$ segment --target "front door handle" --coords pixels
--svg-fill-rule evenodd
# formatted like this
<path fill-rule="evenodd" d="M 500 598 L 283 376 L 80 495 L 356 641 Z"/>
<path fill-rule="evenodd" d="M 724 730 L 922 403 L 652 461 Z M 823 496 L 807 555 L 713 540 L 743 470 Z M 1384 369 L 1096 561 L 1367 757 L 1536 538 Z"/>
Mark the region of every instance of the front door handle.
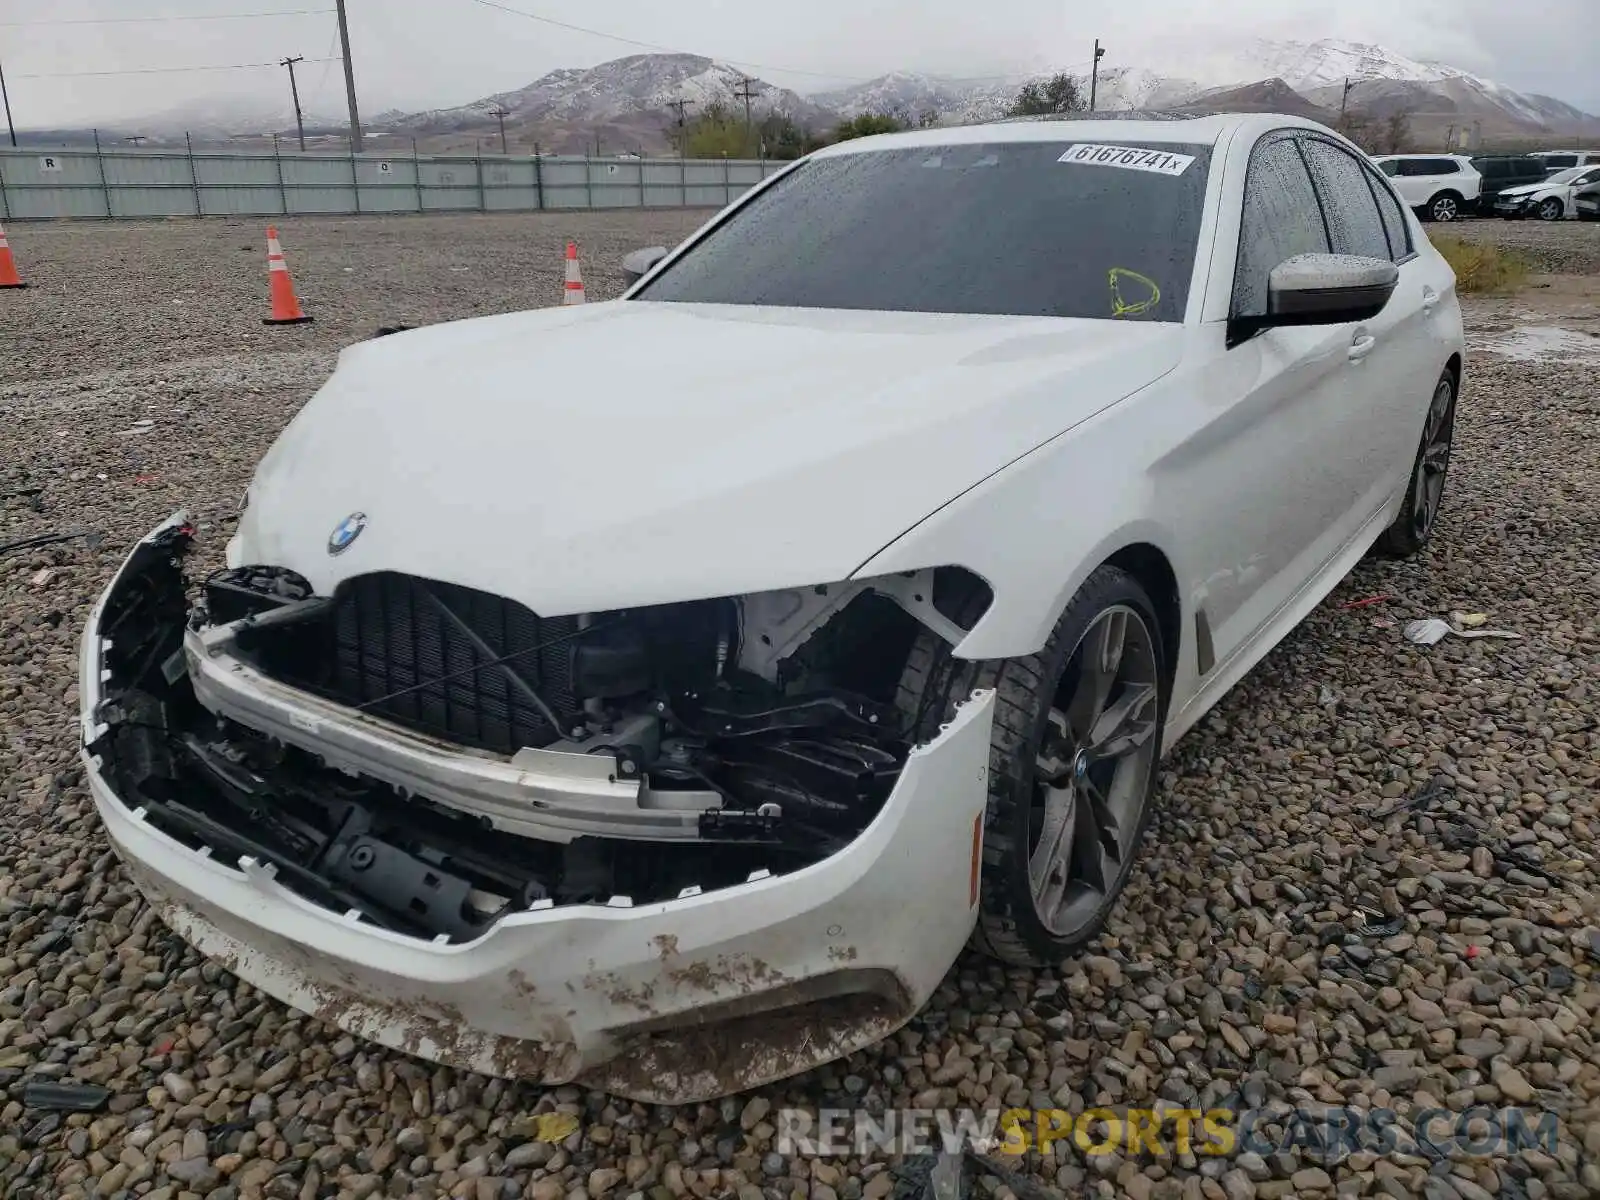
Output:
<path fill-rule="evenodd" d="M 1348 359 L 1353 362 L 1360 362 L 1376 347 L 1376 338 L 1370 334 L 1363 331 L 1355 334 L 1348 352 Z"/>
<path fill-rule="evenodd" d="M 1421 305 L 1424 315 L 1430 314 L 1438 304 L 1439 296 L 1436 290 L 1429 286 L 1423 289 Z"/>

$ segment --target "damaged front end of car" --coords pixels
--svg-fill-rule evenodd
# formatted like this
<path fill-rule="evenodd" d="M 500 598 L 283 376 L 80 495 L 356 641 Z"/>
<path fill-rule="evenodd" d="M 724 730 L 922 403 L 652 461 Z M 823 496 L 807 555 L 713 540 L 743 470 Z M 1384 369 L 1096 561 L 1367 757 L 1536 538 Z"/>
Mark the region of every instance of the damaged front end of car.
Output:
<path fill-rule="evenodd" d="M 384 571 L 347 579 L 326 597 L 285 567 L 230 567 L 190 583 L 183 567 L 195 530 L 179 513 L 138 545 L 94 611 L 83 649 L 83 739 L 97 801 L 124 859 L 169 924 L 268 992 L 364 1035 L 453 1065 L 556 1082 L 580 1077 L 640 1098 L 692 1100 L 790 1074 L 873 1041 L 907 1019 L 937 983 L 972 923 L 966 873 L 977 860 L 991 697 L 980 693 L 935 740 L 916 746 L 895 696 L 918 642 L 958 643 L 987 605 L 987 588 L 959 567 L 729 598 L 552 618 L 472 588 Z M 931 868 L 950 929 L 915 931 L 883 908 Z M 729 1068 L 708 1070 L 706 1037 L 719 1038 Z"/>

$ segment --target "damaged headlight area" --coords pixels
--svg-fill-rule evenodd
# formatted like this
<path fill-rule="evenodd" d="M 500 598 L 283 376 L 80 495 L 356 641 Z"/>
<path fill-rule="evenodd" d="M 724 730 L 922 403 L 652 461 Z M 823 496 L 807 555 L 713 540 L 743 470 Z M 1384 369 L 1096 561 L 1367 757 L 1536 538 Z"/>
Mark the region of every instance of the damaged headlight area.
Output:
<path fill-rule="evenodd" d="M 990 603 L 987 585 L 961 568 L 581 616 L 540 618 L 512 599 L 393 572 L 355 577 L 324 598 L 292 571 L 259 565 L 221 570 L 190 587 L 182 566 L 194 532 L 178 522 L 140 546 L 103 602 L 97 628 L 100 695 L 86 698 L 85 741 L 124 804 L 169 836 L 228 865 L 249 857 L 303 898 L 347 917 L 422 939 L 471 942 L 509 913 L 572 904 L 636 905 L 685 897 L 803 868 L 844 848 L 872 822 L 906 765 L 917 715 L 895 703 L 904 681 L 959 643 Z"/>

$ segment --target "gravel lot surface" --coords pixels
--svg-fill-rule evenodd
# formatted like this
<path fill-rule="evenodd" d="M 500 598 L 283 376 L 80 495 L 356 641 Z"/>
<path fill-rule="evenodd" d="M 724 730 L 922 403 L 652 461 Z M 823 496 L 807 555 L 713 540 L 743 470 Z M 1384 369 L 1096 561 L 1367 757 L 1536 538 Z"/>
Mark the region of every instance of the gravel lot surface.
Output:
<path fill-rule="evenodd" d="M 1096 953 L 1049 972 L 1008 971 L 966 956 L 925 1013 L 883 1046 L 758 1094 L 676 1111 L 468 1076 L 376 1049 L 274 1003 L 193 953 L 155 921 L 107 847 L 76 761 L 76 646 L 90 603 L 129 544 L 182 503 L 215 547 L 257 457 L 332 366 L 335 349 L 383 324 L 450 319 L 557 300 L 564 239 L 579 239 L 595 296 L 616 290 L 611 267 L 626 249 L 681 237 L 704 214 L 296 220 L 281 227 L 290 264 L 316 325 L 266 331 L 261 229 L 222 222 L 12 227 L 12 242 L 32 290 L 0 295 L 0 489 L 44 489 L 0 504 L 0 541 L 64 529 L 96 530 L 105 540 L 0 556 L 0 915 L 0 1194 L 13 1197 L 451 1196 L 469 1199 L 730 1195 L 855 1200 L 890 1190 L 885 1161 L 787 1159 L 774 1149 L 776 1109 L 827 1106 L 1246 1107 L 1280 1114 L 1301 1103 L 1397 1109 L 1402 1129 L 1424 1108 L 1521 1105 L 1558 1114 L 1559 1150 L 1432 1158 L 1403 1137 L 1398 1152 L 1323 1165 L 1312 1148 L 1228 1157 L 1085 1155 L 1070 1142 L 1010 1164 L 1065 1193 L 1170 1200 L 1300 1196 L 1593 1197 L 1600 1191 L 1600 957 L 1589 946 L 1600 917 L 1600 732 L 1600 401 L 1593 362 L 1473 354 L 1445 510 L 1433 551 L 1414 565 L 1366 564 L 1172 753 L 1149 846 Z M 1524 637 L 1409 646 L 1395 624 L 1459 608 Z M 98 1082 L 113 1094 L 99 1113 L 62 1114 L 22 1105 L 28 1081 Z M 1568 248 L 1600 241 L 1600 228 L 1475 222 L 1459 230 Z M 559 1146 L 534 1140 L 534 1115 L 559 1108 L 580 1117 L 580 1129 Z M 1340 604 L 1381 592 L 1389 602 L 1347 611 Z M 1432 780 L 1433 799 L 1405 804 Z"/>
<path fill-rule="evenodd" d="M 1509 221 L 1498 217 L 1461 221 L 1446 225 L 1428 225 L 1429 234 L 1454 235 L 1470 241 L 1486 241 L 1527 258 L 1534 271 L 1554 273 L 1600 273 L 1600 223 L 1574 221 L 1544 222 L 1536 220 Z"/>

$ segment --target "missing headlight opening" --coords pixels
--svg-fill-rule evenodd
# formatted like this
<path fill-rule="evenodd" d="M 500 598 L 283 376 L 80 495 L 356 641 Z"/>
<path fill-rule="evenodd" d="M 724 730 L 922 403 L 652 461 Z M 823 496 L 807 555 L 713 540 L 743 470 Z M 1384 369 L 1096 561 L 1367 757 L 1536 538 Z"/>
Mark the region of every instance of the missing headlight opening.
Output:
<path fill-rule="evenodd" d="M 273 868 L 279 884 L 328 909 L 407 936 L 458 943 L 475 940 L 508 913 L 569 904 L 643 904 L 693 895 L 803 868 L 844 848 L 871 823 L 905 766 L 916 716 L 896 704 L 908 660 L 931 636 L 948 648 L 976 623 L 991 599 L 986 584 L 960 567 L 743 597 L 544 619 L 514 601 L 450 584 L 390 573 L 354 577 L 324 598 L 291 571 L 258 565 L 218 571 L 191 589 L 182 569 L 193 531 L 178 526 L 137 554 L 104 611 L 106 696 L 86 737 L 124 803 L 166 834 L 231 866 L 244 857 Z"/>

